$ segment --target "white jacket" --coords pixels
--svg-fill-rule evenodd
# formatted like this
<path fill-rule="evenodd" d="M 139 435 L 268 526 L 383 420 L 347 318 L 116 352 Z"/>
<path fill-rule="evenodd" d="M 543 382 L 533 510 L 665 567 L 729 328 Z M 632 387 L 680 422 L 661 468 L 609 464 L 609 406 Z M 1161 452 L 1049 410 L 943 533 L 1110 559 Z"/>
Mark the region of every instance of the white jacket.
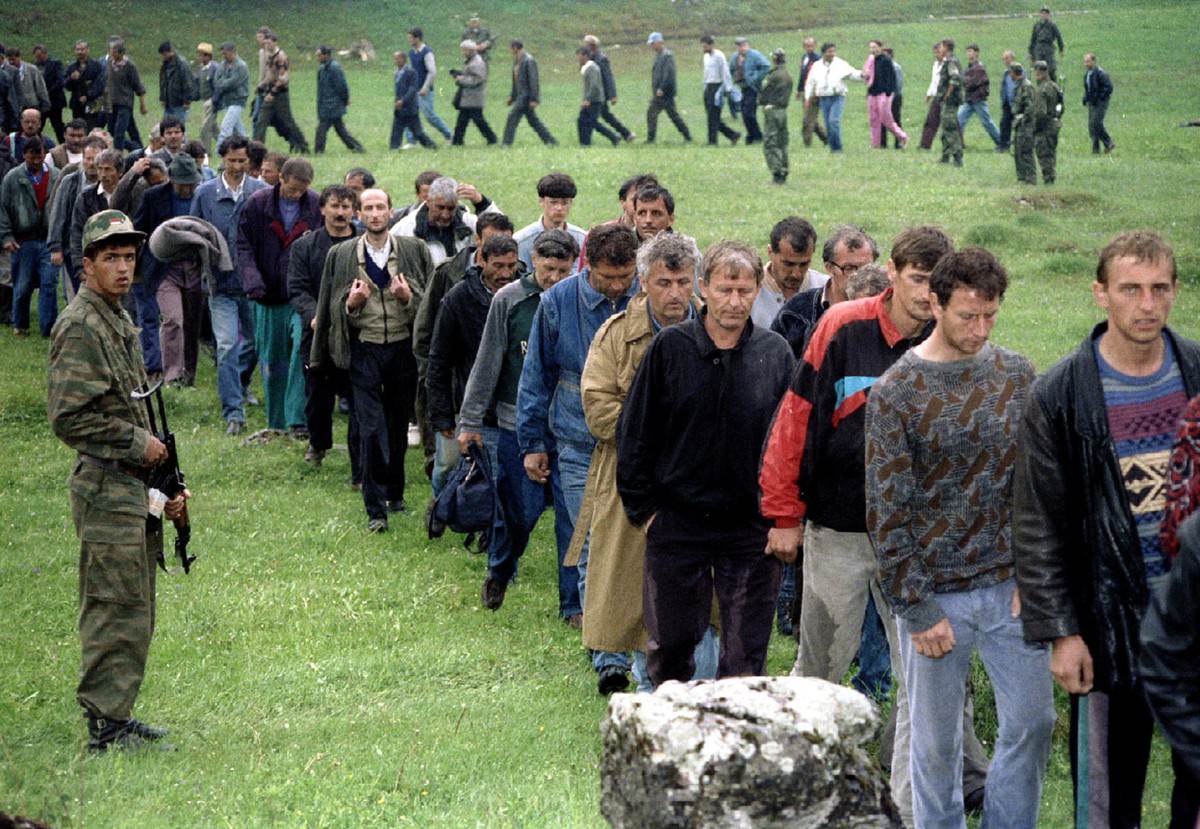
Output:
<path fill-rule="evenodd" d="M 845 82 L 848 77 L 862 82 L 863 78 L 862 72 L 854 68 L 843 59 L 835 56 L 830 63 L 826 63 L 823 59 L 814 64 L 810 70 L 805 88 L 805 101 L 815 97 L 844 96 L 847 90 Z"/>

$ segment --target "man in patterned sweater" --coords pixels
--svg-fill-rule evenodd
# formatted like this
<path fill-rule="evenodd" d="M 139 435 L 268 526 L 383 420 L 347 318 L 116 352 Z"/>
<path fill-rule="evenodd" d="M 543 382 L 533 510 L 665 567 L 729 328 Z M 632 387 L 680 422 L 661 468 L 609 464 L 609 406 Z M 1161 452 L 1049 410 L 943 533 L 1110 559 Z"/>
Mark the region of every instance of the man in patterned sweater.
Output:
<path fill-rule="evenodd" d="M 984 823 L 998 826 L 1035 828 L 1055 718 L 1047 649 L 1023 641 L 1013 572 L 1010 520 L 1017 427 L 1035 370 L 1025 357 L 987 343 L 1007 285 L 1007 274 L 994 256 L 978 247 L 943 256 L 929 278 L 930 305 L 936 324 L 929 338 L 904 354 L 875 384 L 866 406 L 866 521 L 878 564 L 882 590 L 897 619 L 899 645 L 911 717 L 911 769 L 914 825 L 933 828 L 966 825 L 959 774 L 945 774 L 961 760 L 963 688 L 971 669 L 972 652 L 978 650 L 996 691 L 1000 730 L 984 796 Z"/>

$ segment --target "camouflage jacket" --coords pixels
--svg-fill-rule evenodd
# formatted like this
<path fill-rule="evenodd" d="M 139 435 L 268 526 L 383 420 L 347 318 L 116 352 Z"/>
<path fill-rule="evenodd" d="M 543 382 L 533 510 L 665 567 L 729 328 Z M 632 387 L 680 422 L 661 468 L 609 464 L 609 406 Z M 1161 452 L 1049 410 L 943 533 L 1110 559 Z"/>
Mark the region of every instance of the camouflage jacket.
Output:
<path fill-rule="evenodd" d="M 1058 106 L 1061 100 L 1061 93 L 1057 84 L 1047 78 L 1037 83 L 1034 92 L 1033 118 L 1035 131 L 1041 132 L 1058 129 Z"/>
<path fill-rule="evenodd" d="M 138 331 L 122 308 L 114 306 L 85 285 L 55 322 L 52 334 L 48 388 L 48 414 L 53 431 L 66 445 L 83 454 L 140 468 L 151 432 L 145 406 L 132 398 L 130 394 L 147 382 Z M 122 486 L 109 488 L 107 510 L 146 514 L 146 486 L 131 475 L 120 475 Z M 111 478 L 107 470 L 79 464 L 72 479 L 72 489 L 81 486 L 88 490 L 79 493 L 90 501 L 96 500 L 101 483 Z"/>
<path fill-rule="evenodd" d="M 1013 129 L 1022 134 L 1031 133 L 1033 129 L 1034 88 L 1031 82 L 1027 79 L 1022 78 L 1015 86 L 1011 108 L 1014 119 Z"/>
<path fill-rule="evenodd" d="M 963 103 L 963 87 L 961 66 L 957 58 L 950 56 L 942 63 L 939 77 L 938 88 L 938 96 L 942 103 L 943 107 L 952 106 L 957 107 Z"/>

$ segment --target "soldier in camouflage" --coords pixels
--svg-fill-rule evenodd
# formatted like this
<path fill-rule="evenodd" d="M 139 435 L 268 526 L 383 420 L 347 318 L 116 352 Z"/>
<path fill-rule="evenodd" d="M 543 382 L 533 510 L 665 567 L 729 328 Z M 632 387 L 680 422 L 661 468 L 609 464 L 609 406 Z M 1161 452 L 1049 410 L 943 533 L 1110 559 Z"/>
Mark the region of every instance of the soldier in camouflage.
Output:
<path fill-rule="evenodd" d="M 1037 181 L 1037 170 L 1034 159 L 1034 120 L 1033 116 L 1034 100 L 1034 88 L 1025 76 L 1021 64 L 1013 62 L 1008 69 L 1015 83 L 1011 105 L 1013 117 L 1013 150 L 1018 181 L 1022 183 L 1036 185 Z"/>
<path fill-rule="evenodd" d="M 785 66 L 786 60 L 784 50 L 776 49 L 772 55 L 774 68 L 766 75 L 758 101 L 764 113 L 763 148 L 765 160 L 776 184 L 785 184 L 788 173 L 788 140 L 787 109 L 790 99 L 792 80 Z"/>
<path fill-rule="evenodd" d="M 132 285 L 137 253 L 145 237 L 121 211 L 105 210 L 90 217 L 83 231 L 83 270 L 86 282 L 53 327 L 49 374 L 48 414 L 54 433 L 79 455 L 69 480 L 71 509 L 80 543 L 79 573 L 81 669 L 77 698 L 87 714 L 90 750 L 101 753 L 110 747 L 137 748 L 162 739 L 167 732 L 136 720 L 130 715 L 142 681 L 155 619 L 155 562 L 162 549 L 161 531 L 148 534 L 149 493 L 146 481 L 149 468 L 167 458 L 167 447 L 152 434 L 145 406 L 130 396 L 147 382 L 138 333 L 120 302 Z M 169 519 L 181 515 L 186 494 L 166 502 L 165 513 Z"/>
<path fill-rule="evenodd" d="M 1046 61 L 1049 76 L 1053 81 L 1057 81 L 1055 46 L 1057 44 L 1058 54 L 1062 54 L 1064 50 L 1064 44 L 1062 36 L 1056 24 L 1050 19 L 1051 13 L 1048 8 L 1044 7 L 1040 10 L 1040 19 L 1034 24 L 1031 34 L 1029 53 L 1033 61 Z"/>
<path fill-rule="evenodd" d="M 1049 78 L 1048 64 L 1044 61 L 1037 61 L 1034 65 L 1036 84 L 1034 91 L 1034 148 L 1045 185 L 1053 184 L 1056 178 L 1056 153 L 1060 126 L 1062 93 L 1057 84 Z"/>
<path fill-rule="evenodd" d="M 949 163 L 952 159 L 955 166 L 961 167 L 963 162 L 963 141 L 957 113 L 964 100 L 961 66 L 954 54 L 955 42 L 948 38 L 941 42 L 940 56 L 942 61 L 937 93 L 941 103 L 941 130 L 943 149 L 941 163 Z"/>

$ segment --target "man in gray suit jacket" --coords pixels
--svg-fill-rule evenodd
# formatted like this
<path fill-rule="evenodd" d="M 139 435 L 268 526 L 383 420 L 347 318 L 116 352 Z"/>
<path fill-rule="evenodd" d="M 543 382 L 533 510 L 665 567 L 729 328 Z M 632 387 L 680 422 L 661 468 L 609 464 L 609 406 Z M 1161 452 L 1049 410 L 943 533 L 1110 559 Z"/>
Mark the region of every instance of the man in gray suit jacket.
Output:
<path fill-rule="evenodd" d="M 489 145 L 497 143 L 497 138 L 482 114 L 486 99 L 488 67 L 483 59 L 477 52 L 477 44 L 469 39 L 461 42 L 460 47 L 465 63 L 463 70 L 451 70 L 450 74 L 458 87 L 454 102 L 458 111 L 458 115 L 452 140 L 452 145 L 462 145 L 467 126 L 471 123 L 475 123 Z"/>
<path fill-rule="evenodd" d="M 513 143 L 516 130 L 522 118 L 526 118 L 540 139 L 547 145 L 558 144 L 535 112 L 540 99 L 540 90 L 537 64 L 534 58 L 525 51 L 522 40 L 513 39 L 509 45 L 513 56 L 513 79 L 512 88 L 507 103 L 511 108 L 506 122 L 502 143 L 506 147 Z"/>
<path fill-rule="evenodd" d="M 677 92 L 676 67 L 673 53 L 665 47 L 664 39 L 661 33 L 652 31 L 646 43 L 657 53 L 652 70 L 652 89 L 653 93 L 647 113 L 647 131 L 646 144 L 655 142 L 658 117 L 661 112 L 665 111 L 672 122 L 683 136 L 685 141 L 691 142 L 691 136 L 687 126 L 677 112 L 675 105 L 675 97 Z"/>

